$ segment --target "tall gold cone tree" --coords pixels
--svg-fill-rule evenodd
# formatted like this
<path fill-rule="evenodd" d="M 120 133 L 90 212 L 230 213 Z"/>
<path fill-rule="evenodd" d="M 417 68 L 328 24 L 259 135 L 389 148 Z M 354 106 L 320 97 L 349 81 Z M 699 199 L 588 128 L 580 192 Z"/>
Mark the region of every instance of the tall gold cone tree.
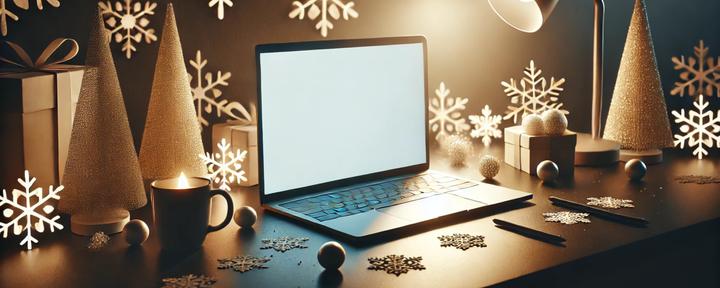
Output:
<path fill-rule="evenodd" d="M 208 171 L 199 155 L 204 154 L 200 128 L 198 123 L 182 51 L 172 4 L 168 5 L 159 49 L 149 107 L 139 157 L 143 178 L 147 181 L 161 179 L 177 178 L 181 172 L 188 176 L 206 176 Z"/>
<path fill-rule="evenodd" d="M 619 142 L 624 149 L 640 151 L 674 147 L 665 101 L 647 17 L 644 0 L 636 0 L 619 70 L 605 130 L 604 138 Z"/>
<path fill-rule="evenodd" d="M 63 184 L 65 188 L 58 207 L 60 211 L 72 214 L 74 219 L 79 216 L 97 219 L 127 217 L 127 211 L 143 207 L 147 202 L 138 160 L 135 150 L 120 86 L 112 57 L 102 15 L 96 10 L 93 19 L 83 79 L 72 131 Z"/>

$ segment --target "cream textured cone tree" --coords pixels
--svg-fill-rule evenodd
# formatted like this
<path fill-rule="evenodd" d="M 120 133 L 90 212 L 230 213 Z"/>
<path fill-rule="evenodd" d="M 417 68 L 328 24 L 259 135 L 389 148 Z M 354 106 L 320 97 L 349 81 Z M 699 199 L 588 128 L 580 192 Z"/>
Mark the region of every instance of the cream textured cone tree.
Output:
<path fill-rule="evenodd" d="M 61 212 L 72 214 L 71 227 L 73 233 L 89 236 L 98 231 L 103 231 L 108 234 L 119 233 L 129 218 L 128 211 L 143 207 L 147 202 L 138 160 L 135 150 L 122 94 L 101 15 L 97 11 L 93 18 L 84 74 L 72 131 L 63 183 L 65 188 L 58 207 Z"/>
<path fill-rule="evenodd" d="M 619 142 L 626 151 L 621 151 L 621 160 L 626 161 L 630 158 L 639 158 L 645 162 L 649 161 L 654 163 L 662 161 L 662 152 L 656 149 L 674 147 L 667 111 L 648 21 L 643 0 L 637 0 L 634 9 L 623 53 L 605 130 L 604 138 Z M 655 160 L 645 159 L 640 156 L 649 153 L 655 156 Z"/>
<path fill-rule="evenodd" d="M 172 4 L 168 4 L 155 71 L 149 107 L 139 157 L 143 177 L 146 183 L 153 180 L 175 178 L 179 176 L 181 172 L 188 176 L 202 177 L 207 175 L 208 171 L 199 155 L 204 154 L 201 133 L 194 107 L 193 99 L 183 56 Z"/>

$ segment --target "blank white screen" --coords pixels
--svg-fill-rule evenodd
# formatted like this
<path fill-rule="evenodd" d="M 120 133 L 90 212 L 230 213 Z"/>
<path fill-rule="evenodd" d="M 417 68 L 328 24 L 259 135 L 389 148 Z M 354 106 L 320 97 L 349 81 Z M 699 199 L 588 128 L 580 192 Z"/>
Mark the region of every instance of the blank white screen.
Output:
<path fill-rule="evenodd" d="M 260 55 L 262 137 L 265 195 L 342 179 L 426 163 L 424 54 L 422 43 L 376 46 L 265 53 Z"/>

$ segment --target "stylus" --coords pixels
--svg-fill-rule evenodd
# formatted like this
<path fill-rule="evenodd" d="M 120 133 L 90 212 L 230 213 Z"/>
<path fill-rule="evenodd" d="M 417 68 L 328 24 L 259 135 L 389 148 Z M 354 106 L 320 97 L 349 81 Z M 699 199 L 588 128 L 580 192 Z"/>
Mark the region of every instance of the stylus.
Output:
<path fill-rule="evenodd" d="M 549 198 L 551 202 L 558 205 L 567 207 L 573 209 L 578 210 L 599 216 L 621 221 L 637 225 L 645 225 L 650 222 L 641 218 L 637 218 L 620 214 L 614 213 L 590 206 L 563 199 L 551 196 Z"/>
<path fill-rule="evenodd" d="M 555 242 L 564 242 L 567 240 L 562 237 L 555 235 L 550 234 L 537 230 L 512 223 L 499 219 L 493 219 L 493 222 L 499 226 L 495 227 L 505 228 L 513 231 L 532 236 Z"/>

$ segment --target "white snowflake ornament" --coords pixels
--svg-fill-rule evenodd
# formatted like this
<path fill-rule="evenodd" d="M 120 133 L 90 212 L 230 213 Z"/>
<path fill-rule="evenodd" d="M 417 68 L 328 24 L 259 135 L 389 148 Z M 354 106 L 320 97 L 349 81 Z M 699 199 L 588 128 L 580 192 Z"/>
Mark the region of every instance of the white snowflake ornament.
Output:
<path fill-rule="evenodd" d="M 676 57 L 671 58 L 675 65 L 674 70 L 686 70 L 680 73 L 680 78 L 686 82 L 675 82 L 676 87 L 671 90 L 671 95 L 676 95 L 679 93 L 681 97 L 684 96 L 685 88 L 687 88 L 688 95 L 703 94 L 709 96 L 713 96 L 714 90 L 720 98 L 720 57 L 717 58 L 717 64 L 712 57 L 705 59 L 710 48 L 706 47 L 701 39 L 698 47 L 694 47 L 694 53 L 697 59 L 689 57 L 686 65 L 685 58 L 683 55 L 680 60 Z M 695 69 L 695 64 L 699 65 Z M 707 67 L 705 65 L 706 61 Z"/>
<path fill-rule="evenodd" d="M 6 17 L 9 17 L 17 22 L 20 18 L 14 14 L 8 10 L 7 11 L 5 0 L 0 0 L 0 31 L 3 37 L 7 35 L 7 22 Z M 22 9 L 27 10 L 29 9 L 29 5 L 28 0 L 14 0 L 15 5 Z M 51 6 L 56 7 L 60 7 L 60 2 L 57 0 L 46 0 Z M 37 0 L 36 2 L 39 10 L 43 10 L 43 0 Z"/>
<path fill-rule="evenodd" d="M 242 179 L 242 181 L 247 181 L 247 177 L 244 177 L 245 171 L 240 170 L 241 166 L 240 162 L 242 162 L 246 155 L 247 151 L 240 152 L 239 148 L 236 153 L 229 151 L 230 145 L 224 138 L 217 145 L 223 154 L 217 153 L 214 154 L 214 158 L 210 152 L 206 152 L 206 155 L 199 154 L 201 159 L 203 159 L 208 168 L 215 183 L 219 183 L 222 185 L 218 188 L 228 191 L 232 190 L 229 185 L 227 185 L 237 181 L 238 185 Z M 218 168 L 212 168 L 216 166 Z"/>
<path fill-rule="evenodd" d="M 349 20 L 349 17 L 358 18 L 359 14 L 353 9 L 354 5 L 352 1 L 346 4 L 339 0 L 307 0 L 304 4 L 299 1 L 295 1 L 291 4 L 296 7 L 289 13 L 289 17 L 293 20 L 297 16 L 299 20 L 303 20 L 305 16 L 305 9 L 309 8 L 307 15 L 311 20 L 315 20 L 318 16 L 322 15 L 321 20 L 316 25 L 316 30 L 320 30 L 322 36 L 327 37 L 328 29 L 333 29 L 333 24 L 328 19 L 328 13 L 333 19 L 338 20 L 340 16 L 340 9 L 342 9 L 342 15 L 345 20 Z M 317 2 L 321 1 L 322 9 L 318 7 Z"/>
<path fill-rule="evenodd" d="M 222 96 L 222 91 L 217 88 L 218 85 L 224 86 L 228 86 L 227 80 L 232 76 L 230 72 L 223 73 L 220 71 L 217 72 L 217 78 L 213 81 L 213 75 L 209 72 L 206 73 L 204 78 L 208 85 L 203 86 L 202 70 L 206 65 L 208 61 L 202 59 L 201 52 L 198 50 L 196 54 L 196 60 L 190 60 L 190 65 L 196 69 L 197 73 L 195 78 L 188 72 L 193 98 L 196 104 L 198 120 L 202 132 L 203 126 L 209 126 L 208 120 L 203 117 L 203 110 L 207 113 L 211 113 L 214 107 L 219 118 L 223 113 L 236 120 L 240 120 L 240 124 L 249 124 L 252 118 L 244 106 L 237 102 L 230 102 L 227 100 L 222 100 L 218 101 L 220 96 Z M 192 87 L 192 79 L 197 79 L 194 87 Z M 232 111 L 238 111 L 244 118 L 244 119 Z M 208 96 L 209 91 L 212 95 Z"/>
<path fill-rule="evenodd" d="M 566 225 L 570 225 L 578 223 L 591 223 L 591 221 L 585 217 L 589 217 L 589 213 L 578 213 L 566 211 L 560 211 L 562 212 L 550 213 L 541 213 L 545 218 L 545 222 L 558 222 Z"/>
<path fill-rule="evenodd" d="M 230 0 L 212 0 L 208 3 L 209 7 L 213 7 L 215 5 L 219 6 L 218 7 L 218 19 L 223 20 L 224 18 L 224 5 L 228 5 L 226 6 L 231 7 L 233 6 L 233 2 Z"/>
<path fill-rule="evenodd" d="M 130 60 L 132 51 L 137 51 L 136 47 L 133 45 L 133 41 L 140 43 L 144 37 L 146 42 L 149 44 L 153 41 L 158 41 L 153 29 L 145 29 L 150 22 L 144 15 L 154 15 L 154 10 L 158 4 L 154 3 L 146 2 L 144 8 L 139 1 L 132 5 L 132 0 L 124 0 L 124 5 L 119 1 L 115 2 L 114 9 L 110 1 L 104 2 L 97 2 L 100 8 L 103 16 L 106 17 L 106 23 L 110 28 L 110 35 L 114 34 L 114 38 L 117 43 L 125 42 L 122 47 L 122 51 L 126 52 L 126 57 Z M 138 32 L 133 35 L 136 30 Z"/>
<path fill-rule="evenodd" d="M 429 107 L 429 111 L 435 115 L 429 122 L 432 132 L 438 132 L 435 138 L 441 142 L 452 132 L 460 133 L 471 129 L 470 125 L 465 120 L 462 116 L 460 111 L 465 109 L 465 104 L 470 100 L 458 97 L 454 99 L 451 97 L 447 97 L 451 91 L 445 87 L 444 82 L 441 82 L 439 89 L 436 89 L 435 93 L 438 98 L 433 98 Z"/>
<path fill-rule="evenodd" d="M 720 121 L 720 110 L 717 111 L 716 117 L 713 117 L 713 111 L 703 111 L 710 104 L 704 101 L 704 96 L 701 94 L 697 100 L 692 104 L 697 108 L 699 112 L 693 111 L 689 111 L 688 117 L 686 117 L 684 109 L 681 109 L 681 114 L 676 111 L 671 112 L 676 118 L 675 123 L 685 123 L 680 127 L 680 131 L 686 135 L 674 134 L 674 142 L 676 147 L 680 144 L 680 149 L 684 149 L 686 139 L 689 147 L 697 146 L 692 155 L 697 155 L 698 159 L 702 159 L 703 155 L 708 155 L 708 151 L 702 146 L 713 147 L 713 140 L 718 148 L 720 148 Z"/>
<path fill-rule="evenodd" d="M 502 116 L 498 115 L 491 115 L 492 111 L 487 104 L 482 111 L 482 116 L 474 115 L 469 116 L 470 124 L 474 125 L 474 129 L 470 133 L 471 137 L 476 138 L 482 137 L 482 141 L 485 146 L 489 146 L 491 142 L 491 137 L 498 138 L 502 137 L 502 130 L 498 129 L 498 125 L 502 122 Z"/>
<path fill-rule="evenodd" d="M 507 114 L 503 119 L 505 120 L 513 118 L 513 123 L 517 123 L 517 117 L 522 111 L 521 119 L 530 114 L 539 114 L 549 109 L 556 109 L 562 111 L 565 115 L 570 113 L 566 110 L 559 109 L 564 105 L 558 101 L 559 92 L 564 90 L 561 86 L 565 81 L 564 77 L 556 82 L 552 76 L 549 85 L 545 77 L 539 77 L 542 71 L 534 66 L 534 61 L 531 60 L 530 65 L 523 73 L 527 76 L 518 82 L 511 78 L 509 83 L 502 81 L 501 84 L 507 88 L 503 91 L 511 98 L 511 102 L 520 106 L 508 106 Z"/>
<path fill-rule="evenodd" d="M 8 232 L 11 226 L 15 235 L 20 235 L 23 231 L 27 230 L 27 234 L 24 239 L 20 242 L 20 246 L 27 244 L 28 251 L 32 249 L 32 243 L 38 243 L 38 240 L 32 236 L 31 232 L 33 229 L 42 234 L 45 230 L 45 222 L 49 227 L 51 232 L 54 232 L 56 227 L 60 231 L 64 227 L 56 221 L 61 217 L 57 215 L 51 219 L 47 217 L 54 211 L 54 207 L 50 205 L 46 205 L 41 209 L 44 215 L 35 211 L 50 199 L 59 199 L 58 193 L 63 190 L 64 186 L 60 186 L 55 189 L 50 185 L 49 192 L 44 198 L 42 188 L 31 189 L 37 178 L 30 179 L 28 170 L 25 170 L 25 180 L 19 178 L 18 182 L 25 188 L 25 192 L 15 189 L 12 192 L 12 201 L 7 196 L 7 192 L 3 188 L 3 193 L 0 199 L 0 208 L 6 204 L 11 208 L 5 208 L 2 213 L 5 218 L 13 219 L 8 223 L 0 222 L 0 233 L 3 233 L 3 238 L 7 238 Z M 31 197 L 37 197 L 38 201 L 31 205 Z M 25 199 L 24 205 L 18 202 L 21 196 Z M 26 221 L 25 225 L 18 223 L 21 219 Z M 19 216 L 16 212 L 12 207 L 20 211 Z M 38 221 L 32 224 L 33 217 Z"/>

